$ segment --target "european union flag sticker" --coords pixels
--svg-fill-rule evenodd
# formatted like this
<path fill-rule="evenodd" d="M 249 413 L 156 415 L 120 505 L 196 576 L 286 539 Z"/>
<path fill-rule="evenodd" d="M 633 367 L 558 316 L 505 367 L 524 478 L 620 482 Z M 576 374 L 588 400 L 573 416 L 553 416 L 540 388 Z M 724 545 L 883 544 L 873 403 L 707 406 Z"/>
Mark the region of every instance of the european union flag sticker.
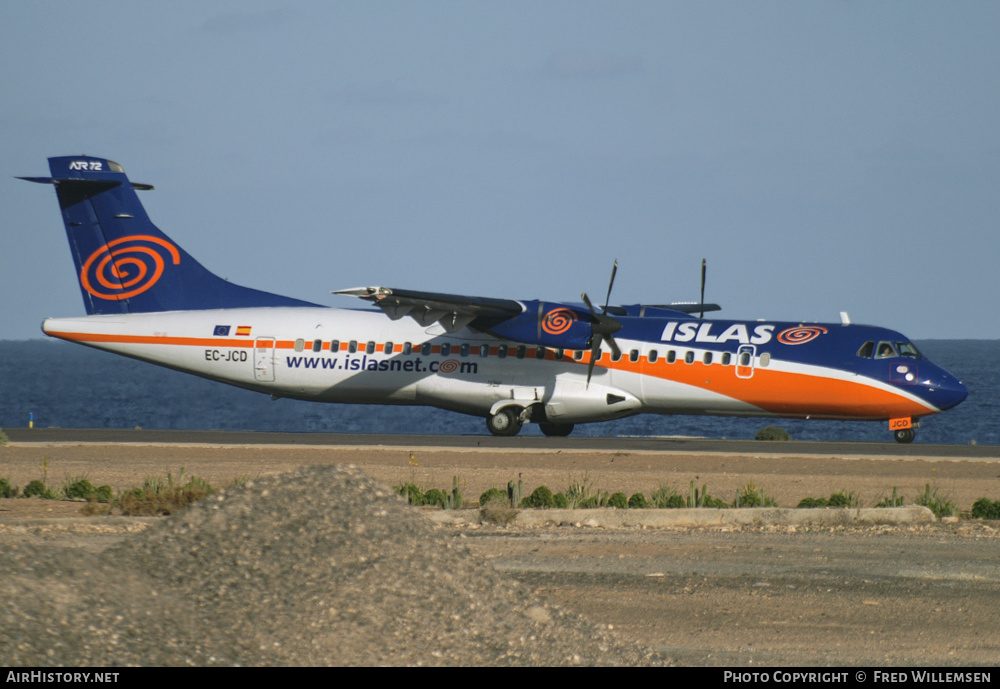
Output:
<path fill-rule="evenodd" d="M 228 336 L 230 331 L 231 326 L 225 325 L 216 325 L 214 331 L 213 336 Z"/>

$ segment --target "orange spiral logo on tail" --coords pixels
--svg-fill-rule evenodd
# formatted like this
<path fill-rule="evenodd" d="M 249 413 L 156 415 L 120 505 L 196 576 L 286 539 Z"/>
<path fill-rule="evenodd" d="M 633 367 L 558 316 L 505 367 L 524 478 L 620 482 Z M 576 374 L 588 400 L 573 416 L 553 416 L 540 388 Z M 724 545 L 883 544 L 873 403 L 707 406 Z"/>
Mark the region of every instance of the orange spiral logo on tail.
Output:
<path fill-rule="evenodd" d="M 777 338 L 779 342 L 789 345 L 797 345 L 806 343 L 818 337 L 819 335 L 827 333 L 827 328 L 820 326 L 799 326 L 784 330 L 778 334 Z"/>
<path fill-rule="evenodd" d="M 83 264 L 80 274 L 81 285 L 90 294 L 103 300 L 122 300 L 141 294 L 157 283 L 165 268 L 165 258 L 169 258 L 175 266 L 181 262 L 178 248 L 164 239 L 147 235 L 134 235 L 113 240 L 92 253 Z"/>
<path fill-rule="evenodd" d="M 575 312 L 567 308 L 558 308 L 548 313 L 543 320 L 542 325 L 542 330 L 551 335 L 559 335 L 569 330 L 576 318 Z"/>

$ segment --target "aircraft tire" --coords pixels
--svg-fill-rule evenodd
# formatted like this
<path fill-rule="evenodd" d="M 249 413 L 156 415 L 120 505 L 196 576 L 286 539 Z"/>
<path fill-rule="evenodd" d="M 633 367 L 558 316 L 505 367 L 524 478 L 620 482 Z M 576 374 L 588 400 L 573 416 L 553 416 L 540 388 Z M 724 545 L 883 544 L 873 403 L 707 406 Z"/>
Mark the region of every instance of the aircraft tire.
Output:
<path fill-rule="evenodd" d="M 912 429 L 902 429 L 894 431 L 895 440 L 899 443 L 907 444 L 912 442 L 915 436 L 915 431 Z"/>
<path fill-rule="evenodd" d="M 564 424 L 543 422 L 538 424 L 540 429 L 545 436 L 556 437 L 565 437 L 570 435 L 574 428 L 574 424 Z"/>
<path fill-rule="evenodd" d="M 487 418 L 487 426 L 490 432 L 496 436 L 514 436 L 518 434 L 522 427 L 522 423 L 519 418 L 519 414 L 516 408 L 508 406 L 501 409 L 495 414 Z"/>

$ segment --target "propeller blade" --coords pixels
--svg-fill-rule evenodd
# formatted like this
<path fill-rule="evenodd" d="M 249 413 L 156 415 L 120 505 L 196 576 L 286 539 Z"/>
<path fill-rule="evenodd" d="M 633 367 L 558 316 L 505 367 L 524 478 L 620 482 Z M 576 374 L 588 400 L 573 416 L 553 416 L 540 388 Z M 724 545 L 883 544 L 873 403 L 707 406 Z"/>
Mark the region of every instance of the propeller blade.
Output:
<path fill-rule="evenodd" d="M 622 353 L 614 338 L 609 334 L 604 335 L 604 339 L 607 343 L 611 349 L 613 354 L 616 359 L 621 357 Z M 618 324 L 620 329 L 620 324 Z"/>
<path fill-rule="evenodd" d="M 591 353 L 590 359 L 588 365 L 588 373 L 587 378 L 586 385 L 589 389 L 589 382 L 590 382 L 595 365 L 596 361 L 600 356 L 600 349 L 599 345 L 592 348 Z"/>
<path fill-rule="evenodd" d="M 701 275 L 700 305 L 704 307 L 705 300 L 706 270 L 706 259 L 703 258 L 702 264 Z M 704 308 L 702 308 L 699 317 L 703 319 L 704 315 Z"/>
<path fill-rule="evenodd" d="M 592 316 L 591 335 L 587 345 L 591 350 L 590 360 L 588 364 L 587 387 L 589 385 L 596 362 L 600 359 L 602 342 L 606 342 L 617 360 L 621 355 L 621 350 L 612 334 L 622 329 L 622 323 L 616 319 L 607 315 L 607 311 L 610 303 L 610 297 L 617 271 L 617 258 L 614 262 L 603 312 L 598 313 L 585 291 L 581 293 L 581 297 Z"/>
<path fill-rule="evenodd" d="M 617 259 L 615 259 L 612 271 L 605 303 L 604 309 L 602 313 L 606 314 L 610 299 L 610 296 L 617 271 L 618 264 L 617 263 Z"/>

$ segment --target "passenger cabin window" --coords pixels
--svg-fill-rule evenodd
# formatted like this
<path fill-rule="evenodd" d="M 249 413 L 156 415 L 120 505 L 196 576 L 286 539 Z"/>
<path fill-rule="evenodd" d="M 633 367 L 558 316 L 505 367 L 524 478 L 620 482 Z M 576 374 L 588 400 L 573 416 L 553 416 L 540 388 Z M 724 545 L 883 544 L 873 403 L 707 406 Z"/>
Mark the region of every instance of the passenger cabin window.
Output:
<path fill-rule="evenodd" d="M 304 349 L 304 339 L 300 339 L 295 340 L 294 347 L 295 352 L 302 352 Z"/>
<path fill-rule="evenodd" d="M 526 354 L 526 345 L 519 345 L 516 350 L 516 357 L 519 359 L 523 359 Z"/>
<path fill-rule="evenodd" d="M 573 355 L 573 359 L 577 361 L 582 361 L 584 353 L 584 351 L 582 350 L 574 350 Z"/>
<path fill-rule="evenodd" d="M 366 347 L 366 353 L 371 354 L 375 352 L 375 349 L 376 345 L 374 341 L 368 341 Z"/>
<path fill-rule="evenodd" d="M 348 349 L 349 353 L 356 353 L 358 348 L 358 344 L 357 341 L 351 340 L 349 343 Z"/>
<path fill-rule="evenodd" d="M 556 349 L 554 355 L 556 360 L 562 360 L 564 357 L 565 353 L 563 349 Z"/>
<path fill-rule="evenodd" d="M 629 351 L 629 358 L 630 362 L 637 362 L 639 358 L 639 353 L 637 349 L 634 349 Z"/>
<path fill-rule="evenodd" d="M 425 355 L 430 355 L 432 350 L 432 346 L 430 342 L 426 342 L 421 345 L 421 354 L 427 356 Z"/>
<path fill-rule="evenodd" d="M 739 354 L 739 361 L 738 365 L 742 367 L 750 366 L 752 361 L 751 355 L 749 351 L 741 351 Z"/>
<path fill-rule="evenodd" d="M 386 342 L 383 348 L 383 352 L 386 354 L 392 354 L 394 350 L 394 344 L 391 342 Z"/>
<path fill-rule="evenodd" d="M 612 355 L 611 360 L 615 362 L 620 361 L 622 355 L 620 351 L 617 353 L 612 352 Z"/>
<path fill-rule="evenodd" d="M 450 355 L 451 351 L 451 343 L 443 343 L 440 348 L 440 353 L 442 356 L 446 356 Z"/>
<path fill-rule="evenodd" d="M 489 356 L 489 345 L 484 344 L 479 346 L 479 355 L 484 358 Z"/>
<path fill-rule="evenodd" d="M 654 349 L 649 351 L 648 355 L 648 359 L 649 363 L 655 363 L 658 357 L 658 351 Z"/>
<path fill-rule="evenodd" d="M 412 343 L 408 342 L 405 342 L 403 346 L 403 354 L 406 355 L 410 355 L 412 352 Z"/>
<path fill-rule="evenodd" d="M 727 366 L 731 364 L 731 357 L 732 359 L 731 353 L 727 352 L 722 354 L 721 365 Z"/>
<path fill-rule="evenodd" d="M 333 352 L 339 352 L 340 348 L 340 344 L 339 340 L 332 340 L 330 346 L 330 351 Z"/>
<path fill-rule="evenodd" d="M 685 363 L 690 364 L 692 364 L 694 360 L 695 356 L 693 351 L 688 351 L 685 355 Z"/>
<path fill-rule="evenodd" d="M 497 349 L 497 354 L 499 358 L 506 358 L 508 353 L 508 347 L 505 345 L 499 345 Z"/>
<path fill-rule="evenodd" d="M 771 356 L 769 352 L 765 352 L 760 355 L 759 360 L 759 366 L 763 367 L 767 367 L 769 364 Z"/>
<path fill-rule="evenodd" d="M 322 340 L 317 339 L 313 341 L 312 346 L 312 352 L 322 352 Z"/>
<path fill-rule="evenodd" d="M 535 350 L 535 358 L 540 360 L 545 358 L 546 354 L 546 350 L 545 347 L 539 346 Z"/>
<path fill-rule="evenodd" d="M 667 355 L 667 362 L 671 364 L 675 362 L 676 360 L 676 351 L 674 350 L 668 350 Z"/>
<path fill-rule="evenodd" d="M 708 351 L 703 354 L 703 363 L 707 365 L 712 364 L 713 358 L 713 352 Z"/>
<path fill-rule="evenodd" d="M 874 341 L 866 341 L 857 352 L 857 356 L 863 358 L 871 358 L 874 350 Z"/>
<path fill-rule="evenodd" d="M 470 345 L 467 343 L 463 343 L 460 348 L 460 356 L 465 357 L 469 355 L 470 349 Z"/>

